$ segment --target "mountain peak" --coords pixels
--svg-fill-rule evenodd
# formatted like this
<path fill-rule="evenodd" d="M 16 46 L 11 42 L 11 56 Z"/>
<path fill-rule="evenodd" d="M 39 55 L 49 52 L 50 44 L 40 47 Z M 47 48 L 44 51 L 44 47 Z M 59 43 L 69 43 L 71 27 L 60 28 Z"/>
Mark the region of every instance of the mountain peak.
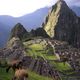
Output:
<path fill-rule="evenodd" d="M 58 0 L 56 4 L 52 6 L 51 12 L 56 12 L 54 13 L 59 14 L 61 12 L 66 12 L 68 10 L 69 11 L 70 10 L 68 6 L 64 0 Z"/>
<path fill-rule="evenodd" d="M 78 31 L 76 31 L 76 27 L 78 24 L 78 18 L 74 12 L 70 9 L 64 0 L 60 0 L 54 5 L 53 5 L 51 10 L 46 18 L 44 24 L 43 22 L 43 27 L 44 29 L 51 38 L 54 38 L 58 40 L 67 41 L 71 44 L 75 43 L 74 42 L 74 40 L 75 36 L 73 36 L 77 33 L 74 33 Z"/>
<path fill-rule="evenodd" d="M 61 3 L 65 3 L 65 1 L 63 0 L 58 0 L 59 4 L 61 1 Z"/>
<path fill-rule="evenodd" d="M 67 6 L 66 2 L 63 0 L 58 0 L 56 4 L 59 5 L 63 6 Z"/>
<path fill-rule="evenodd" d="M 59 4 L 64 5 L 62 4 L 67 5 L 67 3 L 63 0 L 58 0 L 56 4 Z"/>
<path fill-rule="evenodd" d="M 15 28 L 22 27 L 24 26 L 20 23 L 18 23 L 14 26 L 17 27 Z"/>
<path fill-rule="evenodd" d="M 17 37 L 21 39 L 25 36 L 24 35 L 28 34 L 28 33 L 24 27 L 21 23 L 17 23 L 13 28 L 11 31 L 10 39 L 14 37 Z"/>

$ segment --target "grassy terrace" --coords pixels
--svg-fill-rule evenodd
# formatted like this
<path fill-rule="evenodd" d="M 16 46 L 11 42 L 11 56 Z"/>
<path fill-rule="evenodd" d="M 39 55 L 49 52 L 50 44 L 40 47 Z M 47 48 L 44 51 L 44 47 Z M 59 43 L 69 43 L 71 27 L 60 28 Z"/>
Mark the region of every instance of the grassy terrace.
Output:
<path fill-rule="evenodd" d="M 76 73 L 73 71 L 72 70 L 69 64 L 67 63 L 64 64 L 63 62 L 55 62 L 54 60 L 58 59 L 57 58 L 54 54 L 49 54 L 48 52 L 52 49 L 50 48 L 49 48 L 46 50 L 45 51 L 46 45 L 44 45 L 44 42 L 38 43 L 40 44 L 37 43 L 29 45 L 28 46 L 26 42 L 24 43 L 25 47 L 26 47 L 30 48 L 26 51 L 27 53 L 27 55 L 32 56 L 36 56 L 34 57 L 39 56 L 40 56 L 49 61 L 49 63 L 55 67 L 55 69 L 56 69 L 61 72 L 67 74 L 65 75 L 70 75 L 68 76 L 62 76 L 62 80 L 67 80 L 68 78 L 72 79 L 76 78 L 75 74 L 73 77 L 72 75 Z M 53 52 L 54 51 L 50 52 L 53 53 Z M 30 44 L 30 41 L 29 42 Z"/>
<path fill-rule="evenodd" d="M 57 64 L 54 60 L 58 59 L 57 58 L 54 54 L 48 54 L 49 48 L 46 52 L 44 49 L 46 46 L 42 44 L 32 44 L 28 46 L 29 50 L 27 50 L 27 53 L 30 53 L 27 55 L 33 56 L 37 57 L 35 56 L 41 56 L 51 62 L 49 63 L 53 65 L 54 65 L 57 70 L 62 71 L 66 70 L 70 70 L 71 68 L 67 62 L 64 66 L 64 63 L 63 62 L 59 63 L 57 61 Z M 24 45 L 27 47 L 27 46 L 26 42 Z M 53 52 L 52 51 L 52 53 L 53 53 Z"/>
<path fill-rule="evenodd" d="M 45 59 L 52 60 L 56 59 L 56 57 L 52 54 L 48 54 L 48 52 L 52 49 L 49 49 L 45 50 L 46 46 L 42 44 L 33 44 L 28 46 L 29 49 L 27 51 L 27 55 L 32 56 L 36 56 L 34 57 L 39 56 L 41 56 L 45 58 Z M 27 45 L 28 44 L 24 43 L 25 47 L 27 47 Z M 53 52 L 52 51 L 52 53 L 53 53 Z"/>

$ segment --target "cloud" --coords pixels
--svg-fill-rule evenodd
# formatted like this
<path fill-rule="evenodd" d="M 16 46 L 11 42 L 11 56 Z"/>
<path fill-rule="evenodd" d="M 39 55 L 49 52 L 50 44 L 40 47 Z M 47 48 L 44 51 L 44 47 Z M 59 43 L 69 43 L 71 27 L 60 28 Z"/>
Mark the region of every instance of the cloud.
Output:
<path fill-rule="evenodd" d="M 38 9 L 43 7 L 51 5 L 50 4 L 50 0 L 0 0 L 0 15 L 11 15 L 15 17 L 24 15 L 25 14 L 31 13 L 32 12 Z"/>
<path fill-rule="evenodd" d="M 10 15 L 16 17 L 17 17 L 30 13 L 34 12 L 36 10 L 47 6 L 48 7 L 56 3 L 58 1 L 56 0 L 0 0 L 0 15 Z M 79 3 L 79 0 L 64 0 L 68 3 L 67 4 L 71 5 L 72 3 L 74 5 L 75 2 L 75 5 L 79 5 L 78 1 Z"/>

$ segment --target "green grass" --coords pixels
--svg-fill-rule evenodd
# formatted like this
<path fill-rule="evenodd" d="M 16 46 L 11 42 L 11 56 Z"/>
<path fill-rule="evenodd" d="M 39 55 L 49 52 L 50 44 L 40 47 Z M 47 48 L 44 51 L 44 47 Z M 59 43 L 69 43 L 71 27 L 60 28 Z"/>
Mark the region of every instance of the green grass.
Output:
<path fill-rule="evenodd" d="M 48 54 L 49 50 L 51 50 L 51 48 L 47 50 L 45 50 L 46 46 L 47 45 L 44 45 L 40 43 L 41 44 L 33 44 L 28 46 L 29 49 L 27 51 L 27 55 L 32 56 L 36 56 L 34 57 L 40 56 L 45 58 L 46 59 L 50 60 L 54 60 L 54 58 L 55 58 L 53 54 Z M 26 42 L 25 44 L 24 44 L 26 48 L 27 46 Z M 51 52 L 53 53 L 52 50 Z M 30 41 L 29 42 L 30 44 Z"/>
<path fill-rule="evenodd" d="M 29 76 L 30 74 L 29 79 L 30 80 L 53 80 L 51 78 L 47 77 L 41 76 L 33 72 L 29 71 Z"/>
<path fill-rule="evenodd" d="M 55 66 L 57 70 L 62 71 L 66 70 L 70 70 L 71 68 L 68 63 L 65 63 L 65 66 L 63 62 L 59 62 L 61 63 L 57 62 L 57 63 L 54 61 L 52 61 L 57 59 L 57 57 L 53 54 L 48 54 L 49 48 L 46 52 L 44 49 L 46 46 L 44 44 L 44 46 L 41 44 L 33 44 L 29 46 L 28 47 L 32 50 L 28 50 L 29 55 L 32 56 L 39 56 L 43 57 L 49 61 L 51 62 L 49 63 Z M 39 51 L 39 52 L 36 51 L 40 50 Z M 27 48 L 26 44 L 25 45 Z M 51 50 L 51 49 L 50 48 L 50 50 Z M 42 51 L 41 52 L 41 50 L 42 50 Z"/>
<path fill-rule="evenodd" d="M 13 76 L 13 71 L 10 70 L 9 73 L 6 73 L 6 69 L 4 68 L 0 68 L 0 80 L 11 80 Z"/>
<path fill-rule="evenodd" d="M 43 50 L 43 47 L 45 47 L 39 44 L 32 44 L 34 45 L 30 45 L 29 47 L 36 50 Z"/>
<path fill-rule="evenodd" d="M 61 71 L 70 70 L 72 68 L 67 64 L 69 63 L 65 63 L 65 64 L 62 62 L 58 63 L 60 62 L 55 63 L 57 62 L 51 61 L 50 63 L 55 66 L 57 70 Z"/>
<path fill-rule="evenodd" d="M 8 74 L 7 72 L 6 74 L 6 72 L 5 68 L 0 68 L 0 80 L 12 80 L 13 75 L 14 77 L 14 73 L 11 69 Z M 29 78 L 27 79 L 32 80 L 53 80 L 50 78 L 39 75 L 36 73 L 29 70 L 28 72 L 29 76 Z"/>
<path fill-rule="evenodd" d="M 43 58 L 48 60 L 50 64 L 54 66 L 56 70 L 57 69 L 59 71 L 60 71 L 66 74 L 70 74 L 74 72 L 70 71 L 72 72 L 67 72 L 71 70 L 71 68 L 69 64 L 67 63 L 65 63 L 65 66 L 63 62 L 57 62 L 53 61 L 57 59 L 57 57 L 53 54 L 49 54 L 49 51 L 51 51 L 51 53 L 53 53 L 52 48 L 51 47 L 46 50 L 47 51 L 43 50 L 46 48 L 46 45 L 42 45 L 44 44 L 42 43 L 38 44 L 32 44 L 28 46 L 27 44 L 24 44 L 26 48 L 27 47 L 30 49 L 28 50 L 27 51 L 28 55 L 31 56 L 35 56 L 35 57 L 39 56 L 43 57 Z M 65 78 L 66 77 L 61 77 L 64 78 Z M 46 80 L 50 80 L 48 79 L 46 79 Z M 42 80 L 41 78 L 40 80 Z M 64 80 L 66 79 L 62 79 Z M 29 42 L 30 44 L 30 41 Z M 36 80 L 36 79 L 35 78 L 35 80 Z M 44 79 L 44 80 L 45 80 L 45 79 Z"/>

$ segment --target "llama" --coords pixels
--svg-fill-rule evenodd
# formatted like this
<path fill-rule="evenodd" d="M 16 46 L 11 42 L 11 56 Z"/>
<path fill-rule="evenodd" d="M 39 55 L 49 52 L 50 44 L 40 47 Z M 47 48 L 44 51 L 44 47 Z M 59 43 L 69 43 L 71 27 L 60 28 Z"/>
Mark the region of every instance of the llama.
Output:
<path fill-rule="evenodd" d="M 26 69 L 18 68 L 20 69 L 16 69 L 15 71 L 14 78 L 13 76 L 12 80 L 27 80 L 28 76 L 27 70 Z"/>

